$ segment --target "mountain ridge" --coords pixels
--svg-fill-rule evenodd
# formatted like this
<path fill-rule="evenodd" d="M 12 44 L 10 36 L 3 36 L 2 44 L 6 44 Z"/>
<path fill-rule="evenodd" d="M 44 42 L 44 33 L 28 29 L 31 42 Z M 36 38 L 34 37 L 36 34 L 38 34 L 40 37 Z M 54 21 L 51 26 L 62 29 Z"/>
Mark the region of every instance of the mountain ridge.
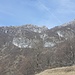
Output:
<path fill-rule="evenodd" d="M 31 25 L 27 25 L 15 27 L 16 26 L 4 27 L 0 27 L 0 74 L 3 75 L 34 75 L 36 73 L 40 72 L 49 68 L 52 68 L 66 66 L 70 66 L 75 64 L 75 45 L 74 47 L 75 41 L 75 21 L 69 23 L 65 26 L 57 26 L 53 28 L 49 29 L 46 27 L 45 26 L 41 27 Z"/>

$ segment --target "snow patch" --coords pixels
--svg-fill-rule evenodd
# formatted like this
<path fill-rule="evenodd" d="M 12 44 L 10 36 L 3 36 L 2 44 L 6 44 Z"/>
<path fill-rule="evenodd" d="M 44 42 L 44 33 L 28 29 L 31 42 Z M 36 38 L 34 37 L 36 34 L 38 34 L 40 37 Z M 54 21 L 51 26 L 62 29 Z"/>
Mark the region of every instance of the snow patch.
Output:
<path fill-rule="evenodd" d="M 5 33 L 8 33 L 8 30 L 5 30 Z"/>
<path fill-rule="evenodd" d="M 47 34 L 44 34 L 40 35 L 40 39 L 41 37 L 44 41 L 45 39 L 45 38 L 49 37 L 48 36 Z"/>
<path fill-rule="evenodd" d="M 19 37 L 15 38 L 14 38 L 12 43 L 16 46 L 20 48 L 32 48 L 36 47 L 36 46 L 40 41 L 36 39 L 30 39 L 23 37 L 19 38 Z"/>
<path fill-rule="evenodd" d="M 55 46 L 55 43 L 51 42 L 45 42 L 44 47 L 51 47 Z"/>
<path fill-rule="evenodd" d="M 13 40 L 13 44 L 18 47 L 21 48 L 30 48 L 33 47 L 29 44 L 31 44 L 31 40 L 30 40 L 26 38 L 14 38 Z"/>
<path fill-rule="evenodd" d="M 57 33 L 59 36 L 60 37 L 65 37 L 63 36 L 61 31 L 57 31 Z"/>

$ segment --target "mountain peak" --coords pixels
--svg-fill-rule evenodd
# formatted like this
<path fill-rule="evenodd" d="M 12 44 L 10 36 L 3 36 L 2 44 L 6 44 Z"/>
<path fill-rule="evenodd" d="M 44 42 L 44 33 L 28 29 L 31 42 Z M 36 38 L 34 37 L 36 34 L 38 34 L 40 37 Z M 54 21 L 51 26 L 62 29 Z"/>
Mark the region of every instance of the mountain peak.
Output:
<path fill-rule="evenodd" d="M 61 26 L 70 26 L 68 25 L 72 26 L 75 26 L 75 18 L 74 20 L 67 23 L 62 24 Z"/>

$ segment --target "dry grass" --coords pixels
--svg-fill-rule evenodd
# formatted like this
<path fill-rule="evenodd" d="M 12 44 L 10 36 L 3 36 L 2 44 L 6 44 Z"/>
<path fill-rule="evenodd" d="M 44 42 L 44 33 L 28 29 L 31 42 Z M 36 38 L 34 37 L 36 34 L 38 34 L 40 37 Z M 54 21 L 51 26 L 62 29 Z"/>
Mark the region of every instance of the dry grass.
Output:
<path fill-rule="evenodd" d="M 35 75 L 75 75 L 75 66 L 71 66 L 69 67 L 64 67 L 60 68 L 50 69 L 44 71 L 38 74 Z"/>

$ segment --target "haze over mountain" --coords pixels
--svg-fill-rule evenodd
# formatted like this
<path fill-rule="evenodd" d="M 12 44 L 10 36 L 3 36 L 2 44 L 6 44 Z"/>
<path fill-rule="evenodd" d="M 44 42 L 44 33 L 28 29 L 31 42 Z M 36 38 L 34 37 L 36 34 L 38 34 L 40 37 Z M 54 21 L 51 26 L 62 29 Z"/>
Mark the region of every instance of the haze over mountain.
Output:
<path fill-rule="evenodd" d="M 75 64 L 75 20 L 73 21 L 72 21 L 68 23 L 66 23 L 60 26 L 57 26 L 51 29 L 48 29 L 48 28 L 44 26 L 40 27 L 33 25 L 29 24 L 21 26 L 12 26 L 0 27 L 0 74 L 3 75 L 33 75 L 49 68 L 52 68 L 66 66 L 70 66 Z"/>

